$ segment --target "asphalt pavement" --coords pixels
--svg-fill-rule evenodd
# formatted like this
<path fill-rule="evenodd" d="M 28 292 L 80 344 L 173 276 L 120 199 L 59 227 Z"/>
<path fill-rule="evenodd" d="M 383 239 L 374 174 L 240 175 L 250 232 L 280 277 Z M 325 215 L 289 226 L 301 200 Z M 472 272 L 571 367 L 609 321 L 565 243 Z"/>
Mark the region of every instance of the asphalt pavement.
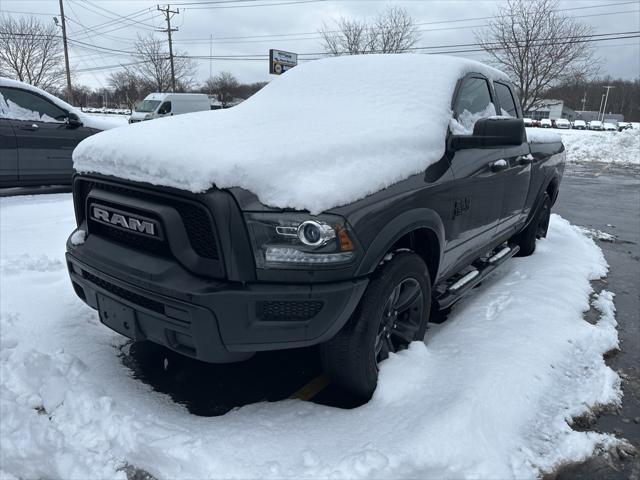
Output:
<path fill-rule="evenodd" d="M 620 409 L 606 408 L 597 415 L 580 419 L 578 429 L 612 433 L 629 441 L 633 448 L 612 452 L 605 452 L 581 464 L 568 466 L 549 478 L 560 480 L 640 480 L 640 168 L 597 164 L 581 165 L 569 165 L 561 186 L 559 198 L 553 210 L 574 224 L 608 233 L 615 236 L 614 241 L 595 240 L 603 251 L 610 268 L 607 278 L 594 284 L 595 289 L 606 289 L 615 293 L 616 316 L 621 349 L 606 356 L 607 364 L 622 376 L 623 401 Z"/>

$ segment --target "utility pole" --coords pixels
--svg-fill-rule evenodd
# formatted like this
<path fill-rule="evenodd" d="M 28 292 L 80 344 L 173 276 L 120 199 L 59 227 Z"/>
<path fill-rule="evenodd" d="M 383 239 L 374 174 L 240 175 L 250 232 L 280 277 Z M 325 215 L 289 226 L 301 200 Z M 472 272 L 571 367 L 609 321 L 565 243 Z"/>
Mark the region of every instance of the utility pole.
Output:
<path fill-rule="evenodd" d="M 587 98 L 586 96 L 586 92 L 585 90 L 582 100 L 582 111 L 584 112 L 585 110 L 585 106 Z"/>
<path fill-rule="evenodd" d="M 608 99 L 610 89 L 615 88 L 615 86 L 604 86 L 602 87 L 606 89 L 606 94 L 604 102 L 603 113 L 603 122 L 606 111 L 606 107 Z"/>
<path fill-rule="evenodd" d="M 63 42 L 64 54 L 66 71 L 67 87 L 67 99 L 70 104 L 73 105 L 74 101 L 70 74 L 69 59 L 67 41 L 66 28 L 66 24 L 64 11 L 63 0 L 59 0 L 59 5 L 60 11 Z"/>
<path fill-rule="evenodd" d="M 597 120 L 600 121 L 601 119 L 600 115 L 602 110 L 602 107 L 604 102 L 605 94 L 602 94 L 601 99 L 601 103 L 598 111 L 598 115 Z"/>
<path fill-rule="evenodd" d="M 210 62 L 209 69 L 209 78 L 213 77 L 212 76 L 212 34 L 210 34 L 210 54 L 209 58 Z"/>
<path fill-rule="evenodd" d="M 156 9 L 164 14 L 167 25 L 167 29 L 160 31 L 168 33 L 169 51 L 169 55 L 171 71 L 172 92 L 175 92 L 175 79 L 174 60 L 172 48 L 172 32 L 179 30 L 176 28 L 171 28 L 170 20 L 175 14 L 179 14 L 179 9 L 175 10 L 170 10 L 170 5 L 168 5 L 163 9 L 158 5 Z"/>

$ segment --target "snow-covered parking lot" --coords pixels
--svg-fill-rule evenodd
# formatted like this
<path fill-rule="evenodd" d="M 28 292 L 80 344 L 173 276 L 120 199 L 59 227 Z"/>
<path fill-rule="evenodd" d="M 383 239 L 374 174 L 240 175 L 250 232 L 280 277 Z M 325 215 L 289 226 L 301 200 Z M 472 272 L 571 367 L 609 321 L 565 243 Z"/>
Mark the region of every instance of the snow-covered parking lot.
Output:
<path fill-rule="evenodd" d="M 247 405 L 215 418 L 198 417 L 134 377 L 117 354 L 126 340 L 100 324 L 97 314 L 76 298 L 66 274 L 63 245 L 74 224 L 71 196 L 63 195 L 0 198 L 0 409 L 0 478 L 126 478 L 125 465 L 145 470 L 158 478 L 533 478 L 566 462 L 583 459 L 599 447 L 610 448 L 618 441 L 610 435 L 572 430 L 571 419 L 600 404 L 620 402 L 620 378 L 604 363 L 602 355 L 618 345 L 612 293 L 593 293 L 590 281 L 607 275 L 607 266 L 601 251 L 591 239 L 559 216 L 553 216 L 548 239 L 541 241 L 534 256 L 510 261 L 471 295 L 455 306 L 446 323 L 430 327 L 425 343 L 417 343 L 382 364 L 379 387 L 370 403 L 349 411 L 296 400 Z M 592 306 L 601 312 L 597 325 L 585 321 L 582 314 Z"/>

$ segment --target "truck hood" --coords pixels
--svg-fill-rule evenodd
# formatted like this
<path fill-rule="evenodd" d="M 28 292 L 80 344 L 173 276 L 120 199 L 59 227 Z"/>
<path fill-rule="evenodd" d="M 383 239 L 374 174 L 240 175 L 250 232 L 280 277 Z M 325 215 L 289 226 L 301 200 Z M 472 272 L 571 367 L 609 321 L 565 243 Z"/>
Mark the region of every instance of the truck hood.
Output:
<path fill-rule="evenodd" d="M 337 57 L 310 62 L 293 68 L 245 102 L 231 109 L 188 114 L 134 124 L 126 129 L 104 132 L 84 140 L 73 152 L 74 166 L 79 172 L 95 172 L 153 184 L 174 187 L 198 193 L 215 185 L 220 188 L 240 187 L 255 194 L 262 203 L 273 207 L 305 210 L 316 213 L 357 200 L 424 170 L 442 157 L 451 113 L 450 102 L 458 79 L 469 72 L 482 73 L 490 78 L 506 79 L 501 72 L 473 61 L 448 56 L 407 54 Z"/>

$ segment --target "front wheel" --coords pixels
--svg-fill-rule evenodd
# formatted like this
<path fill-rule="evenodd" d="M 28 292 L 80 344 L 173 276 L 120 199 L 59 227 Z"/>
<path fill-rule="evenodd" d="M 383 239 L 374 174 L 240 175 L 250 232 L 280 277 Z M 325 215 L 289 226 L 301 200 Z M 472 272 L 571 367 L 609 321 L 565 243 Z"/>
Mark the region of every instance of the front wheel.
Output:
<path fill-rule="evenodd" d="M 378 364 L 388 358 L 390 353 L 405 349 L 411 341 L 423 339 L 426 331 L 431 303 L 431 291 L 428 270 L 421 257 L 412 252 L 401 252 L 377 269 L 353 316 L 336 336 L 321 346 L 321 357 L 324 371 L 334 383 L 362 398 L 369 399 L 376 388 L 378 375 Z"/>
<path fill-rule="evenodd" d="M 518 245 L 520 249 L 517 256 L 528 256 L 534 253 L 536 245 L 536 240 L 542 238 L 546 237 L 550 219 L 551 206 L 552 202 L 550 197 L 545 191 L 540 205 L 529 225 L 520 233 L 513 237 L 512 242 Z"/>

